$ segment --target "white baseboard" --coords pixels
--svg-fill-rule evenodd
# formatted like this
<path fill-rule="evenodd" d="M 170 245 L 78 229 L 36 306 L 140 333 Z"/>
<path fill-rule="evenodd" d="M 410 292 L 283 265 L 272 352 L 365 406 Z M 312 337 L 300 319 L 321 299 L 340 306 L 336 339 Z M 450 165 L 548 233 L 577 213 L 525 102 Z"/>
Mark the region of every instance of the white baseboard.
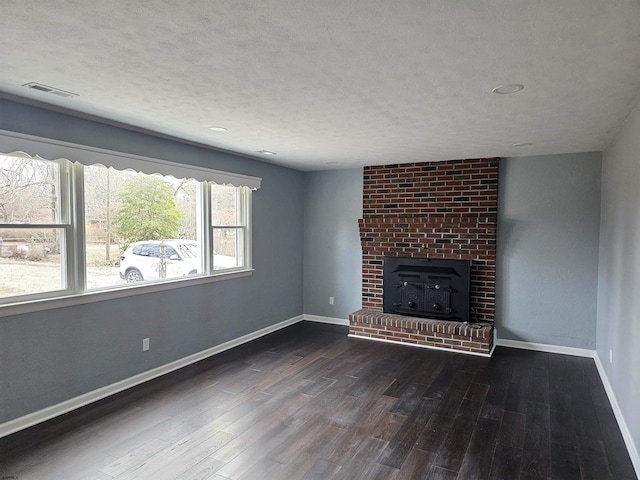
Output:
<path fill-rule="evenodd" d="M 354 338 L 394 344 L 403 346 L 408 347 L 415 347 L 433 350 L 438 350 L 443 351 L 451 353 L 470 355 L 490 358 L 495 348 L 495 343 L 492 348 L 491 352 L 487 354 L 483 353 L 459 350 L 455 349 L 451 349 L 428 345 L 416 344 L 391 340 L 349 334 L 348 336 Z"/>
<path fill-rule="evenodd" d="M 559 346 L 518 341 L 502 339 L 498 339 L 497 344 L 501 346 L 531 350 L 552 353 L 557 353 L 584 357 L 593 358 L 600 377 L 606 392 L 629 454 L 637 476 L 640 477 L 640 456 L 630 431 L 618 403 L 614 392 L 611 386 L 606 372 L 597 352 L 593 350 Z"/>
<path fill-rule="evenodd" d="M 620 429 L 637 476 L 640 478 L 640 455 L 637 447 L 635 444 L 632 436 L 616 398 L 603 365 L 597 353 L 594 358 L 595 363 L 609 400 Z"/>
<path fill-rule="evenodd" d="M 112 384 L 86 393 L 57 404 L 4 423 L 0 425 L 0 438 L 61 415 L 153 379 L 217 354 L 243 344 L 304 320 L 303 314 L 292 318 L 205 350 Z"/>
<path fill-rule="evenodd" d="M 304 320 L 314 322 L 329 324 L 345 326 L 349 326 L 349 320 L 345 319 L 330 317 L 320 316 L 316 315 L 304 314 L 303 317 Z"/>
<path fill-rule="evenodd" d="M 504 339 L 497 339 L 497 346 L 508 347 L 552 353 L 556 353 L 584 357 L 595 358 L 596 354 L 595 350 L 584 349 L 578 348 L 561 346 L 520 341 Z"/>

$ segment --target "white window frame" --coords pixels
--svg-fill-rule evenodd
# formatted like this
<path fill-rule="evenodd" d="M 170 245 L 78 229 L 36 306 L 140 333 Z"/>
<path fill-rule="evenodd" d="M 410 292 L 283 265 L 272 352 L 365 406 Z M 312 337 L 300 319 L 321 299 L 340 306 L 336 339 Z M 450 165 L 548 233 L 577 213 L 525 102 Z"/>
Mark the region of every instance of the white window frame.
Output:
<path fill-rule="evenodd" d="M 64 229 L 65 253 L 62 268 L 66 277 L 66 289 L 9 297 L 0 299 L 0 317 L 29 312 L 106 300 L 196 285 L 251 275 L 253 271 L 252 262 L 252 231 L 251 227 L 252 209 L 252 190 L 260 189 L 260 178 L 160 160 L 20 134 L 0 130 L 0 153 L 56 161 L 60 167 L 60 217 L 57 223 L 28 225 L 23 228 L 59 228 Z M 200 183 L 200 208 L 198 212 L 199 229 L 202 237 L 203 273 L 195 276 L 166 279 L 138 284 L 115 285 L 101 289 L 87 290 L 86 274 L 84 206 L 84 166 L 96 163 L 121 170 L 130 169 L 148 174 L 158 173 L 179 178 L 193 178 Z M 243 225 L 226 227 L 243 229 L 243 246 L 244 266 L 213 271 L 213 228 L 211 214 L 211 183 L 230 184 L 238 188 L 240 214 L 244 220 Z M 13 228 L 22 228 L 12 224 L 2 224 L 0 227 Z"/>
<path fill-rule="evenodd" d="M 45 223 L 30 223 L 24 224 L 0 223 L 0 232 L 6 229 L 19 230 L 44 229 L 57 229 L 63 231 L 62 239 L 60 264 L 61 272 L 62 288 L 54 290 L 13 296 L 0 299 L 0 306 L 9 303 L 17 303 L 50 298 L 54 296 L 67 296 L 74 293 L 76 289 L 74 284 L 72 271 L 77 267 L 73 250 L 75 244 L 73 232 L 73 215 L 74 205 L 72 199 L 71 164 L 65 160 L 49 160 L 41 157 L 25 155 L 20 151 L 21 155 L 12 155 L 21 158 L 39 160 L 58 164 L 58 184 L 56 188 L 58 196 L 58 204 L 56 213 L 57 221 Z M 13 156 L 9 154 L 0 153 L 9 156 Z"/>
<path fill-rule="evenodd" d="M 252 216 L 251 203 L 252 198 L 251 191 L 248 187 L 241 187 L 236 190 L 236 203 L 240 219 L 239 225 L 214 225 L 210 210 L 207 217 L 209 221 L 208 227 L 210 232 L 211 239 L 206 243 L 209 245 L 209 271 L 213 274 L 243 270 L 252 268 L 251 227 L 251 220 Z M 236 251 L 242 257 L 243 265 L 238 267 L 218 270 L 214 270 L 214 242 L 213 237 L 215 229 L 234 229 L 242 232 L 242 249 L 236 245 Z M 211 209 L 211 183 L 207 184 L 208 194 L 209 209 Z M 238 236 L 235 241 L 238 242 Z"/>

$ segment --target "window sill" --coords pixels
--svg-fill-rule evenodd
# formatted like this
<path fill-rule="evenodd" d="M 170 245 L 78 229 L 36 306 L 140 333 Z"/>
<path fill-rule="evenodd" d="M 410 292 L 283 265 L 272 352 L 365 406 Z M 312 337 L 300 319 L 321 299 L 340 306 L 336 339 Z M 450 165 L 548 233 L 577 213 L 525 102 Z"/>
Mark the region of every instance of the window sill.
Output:
<path fill-rule="evenodd" d="M 160 282 L 149 283 L 133 286 L 127 286 L 116 288 L 97 290 L 82 293 L 10 304 L 0 305 L 0 318 L 34 312 L 104 301 L 182 288 L 249 276 L 253 274 L 254 269 L 243 270 L 189 278 L 184 278 Z"/>

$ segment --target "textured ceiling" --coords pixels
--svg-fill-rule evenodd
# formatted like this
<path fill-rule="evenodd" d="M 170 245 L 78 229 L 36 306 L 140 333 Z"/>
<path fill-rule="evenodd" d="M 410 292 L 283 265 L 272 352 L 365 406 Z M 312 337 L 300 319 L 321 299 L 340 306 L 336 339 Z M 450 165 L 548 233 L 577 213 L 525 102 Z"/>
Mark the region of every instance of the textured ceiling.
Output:
<path fill-rule="evenodd" d="M 640 0 L 489 0 L 485 1 L 379 0 L 306 1 L 302 0 L 145 0 L 2 0 L 0 7 L 0 92 L 25 98 L 303 170 L 491 156 L 511 156 L 603 150 L 633 107 L 640 89 Z M 37 82 L 79 94 L 77 98 L 63 98 L 22 87 L 27 82 Z M 522 83 L 525 90 L 511 95 L 492 94 L 494 86 Z M 211 132 L 207 126 L 225 126 L 228 132 Z M 264 157 L 259 150 L 276 151 L 276 156 Z"/>

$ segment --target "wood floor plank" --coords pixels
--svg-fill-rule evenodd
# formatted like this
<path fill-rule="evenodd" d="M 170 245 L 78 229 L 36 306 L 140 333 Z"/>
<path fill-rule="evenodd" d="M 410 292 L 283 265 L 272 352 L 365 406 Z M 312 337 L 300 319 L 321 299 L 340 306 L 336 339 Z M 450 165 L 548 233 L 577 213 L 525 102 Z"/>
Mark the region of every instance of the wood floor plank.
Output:
<path fill-rule="evenodd" d="M 216 471 L 220 469 L 224 464 L 210 456 L 205 458 L 180 474 L 179 478 L 191 480 L 209 480 L 216 475 Z"/>
<path fill-rule="evenodd" d="M 114 479 L 110 475 L 104 474 L 100 472 L 92 472 L 88 474 L 83 474 L 82 478 L 77 480 L 112 480 Z M 68 479 L 66 480 L 70 480 L 72 479 Z"/>
<path fill-rule="evenodd" d="M 164 441 L 156 439 L 153 440 L 133 449 L 126 454 L 100 470 L 100 471 L 113 477 L 116 477 L 128 471 L 133 469 L 142 463 L 146 462 L 152 457 L 169 448 L 170 444 Z"/>
<path fill-rule="evenodd" d="M 430 470 L 425 480 L 455 480 L 459 477 L 456 471 L 448 470 L 444 468 L 432 465 Z"/>
<path fill-rule="evenodd" d="M 270 394 L 275 394 L 291 382 L 296 382 L 300 380 L 313 380 L 316 375 L 321 375 L 323 370 L 331 361 L 331 359 L 320 357 L 315 359 L 308 364 L 300 367 L 297 363 L 294 367 L 298 367 L 296 372 L 286 377 L 264 389 L 264 392 Z"/>
<path fill-rule="evenodd" d="M 322 457 L 337 465 L 341 466 L 348 462 L 357 450 L 360 445 L 368 436 L 366 432 L 356 429 L 340 429 L 334 440 L 325 450 Z M 383 439 L 377 438 L 379 440 Z"/>
<path fill-rule="evenodd" d="M 490 419 L 480 417 L 477 422 L 471 439 L 459 471 L 459 477 L 468 480 L 484 480 L 488 479 L 491 469 L 493 459 L 493 455 L 487 455 L 487 452 L 493 452 L 495 447 L 500 427 L 500 422 Z"/>
<path fill-rule="evenodd" d="M 340 434 L 343 430 L 336 427 L 327 427 L 325 419 L 321 415 L 317 415 L 303 424 L 288 428 L 279 438 L 273 438 L 268 445 L 257 445 L 258 452 L 267 459 L 283 464 L 287 464 L 292 463 L 298 454 L 305 453 L 321 446 L 317 443 L 322 440 L 329 441 L 331 432 Z"/>
<path fill-rule="evenodd" d="M 343 465 L 365 438 L 370 437 L 380 440 L 389 441 L 396 433 L 402 424 L 406 421 L 406 417 L 392 412 L 391 408 L 397 402 L 397 398 L 381 395 L 388 385 L 388 379 L 380 376 L 373 385 L 371 395 L 367 398 L 360 399 L 360 413 L 354 420 L 353 426 L 346 428 L 341 428 L 342 432 L 336 439 L 328 444 L 326 458 L 336 464 Z M 331 409 L 327 403 L 321 411 L 326 411 L 325 417 L 330 418 L 334 415 L 334 409 L 341 406 L 334 406 L 336 402 L 332 400 L 331 396 L 325 396 L 331 401 Z M 345 392 L 351 388 L 347 387 Z"/>
<path fill-rule="evenodd" d="M 528 402 L 527 408 L 525 434 L 523 448 L 523 454 L 521 468 L 521 478 L 546 480 L 549 476 L 550 468 L 550 420 L 549 407 L 540 403 Z"/>
<path fill-rule="evenodd" d="M 256 443 L 269 442 L 276 436 L 288 427 L 279 419 L 270 417 L 265 421 L 260 423 L 259 428 L 254 431 L 247 431 L 240 435 L 235 437 L 227 432 L 222 431 L 232 438 L 213 453 L 214 457 L 226 464 L 237 456 Z"/>
<path fill-rule="evenodd" d="M 583 480 L 613 480 L 613 475 L 609 466 L 609 461 L 602 441 L 598 440 L 594 440 L 587 437 L 577 437 L 578 444 L 579 460 Z"/>
<path fill-rule="evenodd" d="M 458 471 L 461 466 L 481 409 L 481 403 L 465 399 L 462 403 L 447 435 L 442 445 L 438 451 L 438 455 L 434 465 L 450 470 Z"/>
<path fill-rule="evenodd" d="M 177 478 L 185 471 L 190 469 L 205 459 L 209 457 L 221 447 L 229 442 L 233 437 L 225 432 L 217 432 L 211 435 L 206 430 L 202 430 L 197 433 L 155 455 L 153 462 L 147 462 L 140 464 L 138 468 L 127 471 L 125 478 L 132 480 L 155 480 Z"/>
<path fill-rule="evenodd" d="M 393 480 L 413 480 L 426 478 L 436 457 L 436 453 L 422 450 L 418 448 L 413 448 L 406 459 L 402 466 L 393 478 Z"/>
<path fill-rule="evenodd" d="M 398 399 L 398 400 L 391 410 L 394 413 L 405 416 L 409 415 L 417 409 L 422 401 L 424 391 L 427 387 L 421 384 L 411 383 Z"/>
<path fill-rule="evenodd" d="M 594 439 L 602 439 L 603 435 L 598 422 L 594 422 L 590 419 L 597 418 L 597 415 L 595 407 L 590 397 L 583 397 L 579 398 L 574 396 L 572 399 L 572 410 L 574 417 L 574 421 L 573 421 L 575 433 L 578 436 L 585 436 Z"/>
<path fill-rule="evenodd" d="M 283 469 L 283 465 L 264 458 L 257 461 L 254 465 L 238 478 L 241 480 L 263 480 L 277 477 L 279 472 Z"/>
<path fill-rule="evenodd" d="M 329 424 L 343 428 L 354 426 L 361 413 L 360 409 L 362 402 L 358 397 L 354 397 L 347 395 L 341 395 L 332 415 L 329 418 Z"/>
<path fill-rule="evenodd" d="M 489 480 L 510 480 L 519 478 L 521 468 L 522 453 L 521 449 L 498 444 L 495 450 L 492 462 L 491 471 L 489 476 Z"/>
<path fill-rule="evenodd" d="M 266 396 L 267 399 L 260 404 L 255 404 L 253 409 L 247 412 L 242 406 L 241 412 L 246 412 L 242 415 L 236 415 L 232 409 L 229 413 L 231 414 L 230 420 L 237 419 L 225 426 L 223 430 L 238 437 L 248 436 L 252 436 L 252 432 L 257 431 L 263 427 L 268 428 L 272 425 L 274 421 L 278 421 L 282 418 L 288 418 L 296 412 L 302 409 L 306 404 L 311 402 L 312 398 L 299 392 L 304 387 L 301 380 L 289 389 L 283 390 L 289 393 L 289 395 L 276 395 Z M 222 416 L 216 421 L 226 421 L 226 417 Z"/>
<path fill-rule="evenodd" d="M 401 416 L 392 412 L 393 405 L 398 401 L 394 398 L 381 395 L 373 398 L 373 402 L 369 403 L 369 407 L 363 411 L 363 413 L 358 419 L 357 423 L 358 429 L 364 432 L 368 432 L 371 437 L 382 439 L 389 440 L 396 430 L 390 431 L 384 428 L 385 423 L 382 419 L 387 416 L 392 416 L 399 419 Z"/>
<path fill-rule="evenodd" d="M 431 416 L 416 442 L 416 448 L 435 453 L 437 453 L 439 450 L 450 429 L 454 419 L 450 417 L 441 416 L 438 413 Z"/>
<path fill-rule="evenodd" d="M 440 370 L 431 383 L 425 392 L 425 397 L 436 399 L 442 399 L 444 396 L 459 370 L 459 367 L 462 362 L 454 355 L 446 359 L 447 360 L 438 366 Z"/>
<path fill-rule="evenodd" d="M 576 444 L 576 431 L 573 418 L 574 415 L 571 396 L 568 394 L 558 394 L 554 402 L 557 408 L 550 410 L 550 421 L 551 435 L 550 439 L 552 443 L 567 445 L 572 445 Z"/>
<path fill-rule="evenodd" d="M 497 441 L 501 445 L 521 449 L 523 449 L 526 420 L 526 416 L 522 414 L 506 411 L 505 410 L 501 423 L 499 435 Z"/>
<path fill-rule="evenodd" d="M 528 398 L 527 395 L 529 387 L 529 371 L 526 367 L 526 365 L 518 364 L 514 373 L 512 379 L 508 387 L 503 409 L 516 413 L 527 413 Z"/>
<path fill-rule="evenodd" d="M 490 384 L 481 413 L 481 417 L 497 420 L 501 420 L 504 414 L 506 401 L 509 389 L 509 384 L 497 383 L 499 384 Z"/>
<path fill-rule="evenodd" d="M 93 450 L 84 451 L 83 455 L 74 456 L 72 452 L 67 452 L 63 455 L 60 455 L 46 462 L 32 467 L 22 468 L 19 465 L 17 468 L 5 469 L 0 463 L 0 479 L 3 476 L 15 476 L 17 480 L 41 480 L 50 478 L 55 479 L 60 478 L 74 480 L 82 480 L 91 474 L 98 473 L 100 468 L 112 462 L 113 458 L 101 452 Z"/>
<path fill-rule="evenodd" d="M 621 433 L 592 359 L 498 347 L 491 359 L 385 344 L 347 337 L 347 327 L 302 322 L 0 440 L 0 476 L 18 475 L 19 480 L 177 480 L 220 480 L 260 478 L 266 480 L 381 480 L 432 479 L 547 480 L 552 478 L 592 480 L 637 480 Z"/>
<path fill-rule="evenodd" d="M 448 388 L 442 397 L 442 408 L 437 414 L 451 417 L 455 417 L 462 403 L 465 399 L 466 394 L 470 387 L 474 377 L 473 373 L 461 370 L 457 372 Z M 482 398 L 476 403 L 482 405 L 484 398 Z"/>
<path fill-rule="evenodd" d="M 557 354 L 549 355 L 549 394 L 550 406 L 552 410 L 562 410 L 566 402 L 565 397 L 570 396 L 573 381 L 566 360 L 566 356 Z"/>
<path fill-rule="evenodd" d="M 608 396 L 605 389 L 595 363 L 594 359 L 586 359 L 582 366 L 584 375 L 585 383 L 587 385 L 590 392 L 593 403 L 598 406 L 608 406 L 609 404 Z"/>
<path fill-rule="evenodd" d="M 471 400 L 480 402 L 484 402 L 487 396 L 489 388 L 489 384 L 482 384 L 473 382 L 469 387 L 465 395 L 465 398 Z"/>
<path fill-rule="evenodd" d="M 395 379 L 379 375 L 378 372 L 372 372 L 358 378 L 343 394 L 356 397 L 362 397 L 369 396 L 371 393 L 372 384 L 382 381 L 386 386 L 385 390 L 389 388 Z"/>
<path fill-rule="evenodd" d="M 537 366 L 530 369 L 526 396 L 529 401 L 546 405 L 550 405 L 549 396 L 549 373 L 547 368 Z"/>
<path fill-rule="evenodd" d="M 319 459 L 307 470 L 303 474 L 300 478 L 300 480 L 314 480 L 334 478 L 334 477 L 337 472 L 341 467 L 341 465 L 337 465 L 333 463 L 323 459 Z M 288 479 L 293 477 L 282 477 Z"/>
<path fill-rule="evenodd" d="M 473 382 L 480 384 L 485 384 L 489 386 L 481 414 L 482 417 L 501 420 L 505 406 L 506 400 L 513 375 L 514 366 L 515 362 L 511 358 L 513 354 L 510 349 L 506 348 L 497 350 L 494 355 L 499 359 L 503 359 L 506 363 L 496 363 L 483 367 L 476 372 Z"/>
<path fill-rule="evenodd" d="M 370 437 L 366 437 L 356 450 L 350 460 L 343 465 L 341 469 L 336 472 L 335 478 L 343 480 L 352 480 L 362 478 L 361 475 L 378 457 L 387 444 L 387 442 Z"/>
<path fill-rule="evenodd" d="M 394 468 L 399 469 L 413 448 L 420 434 L 424 428 L 432 414 L 440 408 L 440 401 L 428 398 L 424 398 L 419 406 L 414 409 L 414 413 L 409 415 L 394 437 L 390 440 L 387 446 L 378 459 L 377 462 Z"/>
<path fill-rule="evenodd" d="M 551 444 L 551 456 L 550 469 L 551 473 L 550 478 L 553 480 L 581 480 L 582 476 L 580 471 L 580 467 L 578 459 L 577 449 L 574 445 L 558 444 Z"/>
<path fill-rule="evenodd" d="M 610 469 L 615 480 L 628 480 L 636 478 L 634 470 L 621 433 L 611 407 L 608 405 L 595 407 L 598 421 L 603 437 L 603 441 L 609 464 Z"/>
<path fill-rule="evenodd" d="M 96 449 L 101 445 L 100 439 L 96 437 L 95 432 L 86 427 L 80 426 L 67 431 L 68 423 L 64 422 L 58 439 L 49 438 L 46 432 L 47 441 L 41 441 L 38 435 L 38 429 L 28 429 L 34 432 L 32 442 L 27 443 L 26 432 L 22 432 L 1 440 L 4 445 L 0 445 L 0 473 L 9 472 L 8 475 L 14 475 L 34 471 L 41 467 L 46 469 L 48 465 L 55 464 L 59 458 L 63 458 L 68 452 L 73 451 L 79 456 L 83 456 Z M 9 440 L 15 438 L 15 444 L 6 446 Z M 31 449 L 25 448 L 31 443 Z M 111 461 L 116 460 L 111 455 Z"/>
<path fill-rule="evenodd" d="M 442 351 L 423 351 L 416 365 L 416 374 L 413 379 L 414 382 L 426 385 L 430 385 L 434 380 L 441 370 L 442 366 L 449 361 L 450 353 Z"/>
<path fill-rule="evenodd" d="M 405 360 L 397 363 L 395 367 L 391 371 L 387 368 L 385 372 L 385 376 L 394 378 L 394 381 L 384 393 L 384 395 L 400 398 L 407 388 L 409 388 L 414 382 L 414 378 L 416 377 L 417 373 L 415 361 L 410 359 Z"/>
<path fill-rule="evenodd" d="M 406 417 L 386 410 L 376 417 L 377 423 L 372 422 L 372 427 L 368 434 L 374 438 L 390 441 L 400 428 L 402 424 L 406 421 Z"/>
<path fill-rule="evenodd" d="M 325 390 L 332 387 L 337 381 L 336 379 L 322 377 L 322 378 L 312 381 L 308 384 L 302 389 L 302 393 L 310 396 L 315 397 L 322 393 Z"/>
<path fill-rule="evenodd" d="M 400 469 L 398 469 L 377 463 L 370 463 L 356 478 L 360 480 L 395 480 L 396 476 Z"/>

